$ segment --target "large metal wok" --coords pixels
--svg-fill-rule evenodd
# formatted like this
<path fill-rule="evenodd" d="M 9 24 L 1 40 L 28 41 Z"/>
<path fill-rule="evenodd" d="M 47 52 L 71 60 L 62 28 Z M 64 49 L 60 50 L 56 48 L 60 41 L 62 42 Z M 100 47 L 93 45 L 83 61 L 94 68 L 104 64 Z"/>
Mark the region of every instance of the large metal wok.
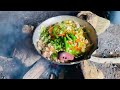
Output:
<path fill-rule="evenodd" d="M 96 32 L 92 25 L 85 21 L 74 16 L 64 15 L 60 16 L 58 16 L 50 18 L 41 23 L 35 30 L 33 34 L 33 43 L 36 49 L 40 55 L 44 58 L 40 53 L 37 47 L 37 41 L 39 40 L 40 34 L 40 30 L 41 26 L 43 26 L 47 27 L 58 22 L 60 22 L 66 20 L 72 20 L 78 22 L 81 26 L 85 26 L 85 28 L 88 34 L 89 39 L 90 39 L 93 44 L 92 48 L 90 50 L 85 57 L 75 62 L 67 63 L 60 63 L 54 62 L 51 60 L 47 60 L 45 57 L 46 60 L 52 62 L 56 64 L 63 65 L 71 65 L 80 63 L 82 60 L 90 59 L 91 56 L 93 52 L 97 49 L 98 45 L 98 40 Z"/>

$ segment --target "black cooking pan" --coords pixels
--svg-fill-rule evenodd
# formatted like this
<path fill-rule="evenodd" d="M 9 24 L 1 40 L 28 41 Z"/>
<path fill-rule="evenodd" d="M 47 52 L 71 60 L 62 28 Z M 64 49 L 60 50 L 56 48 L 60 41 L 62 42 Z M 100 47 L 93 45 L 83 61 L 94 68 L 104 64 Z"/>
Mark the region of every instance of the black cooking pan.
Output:
<path fill-rule="evenodd" d="M 66 20 L 70 20 L 78 22 L 81 26 L 85 26 L 85 29 L 91 42 L 92 42 L 92 47 L 90 48 L 89 49 L 85 56 L 81 58 L 82 57 L 80 57 L 76 59 L 78 61 L 67 63 L 62 63 L 54 62 L 51 60 L 47 60 L 45 57 L 46 60 L 59 65 L 71 65 L 80 63 L 82 60 L 90 59 L 91 56 L 93 52 L 97 49 L 98 45 L 98 40 L 97 35 L 95 30 L 91 24 L 85 21 L 74 16 L 64 15 L 60 15 L 62 16 L 58 16 L 50 18 L 41 23 L 35 30 L 33 34 L 33 43 L 36 49 L 40 55 L 44 58 L 39 51 L 37 47 L 37 43 L 39 39 L 40 35 L 40 30 L 42 26 L 48 27 L 49 26 L 58 22 L 65 21 Z"/>

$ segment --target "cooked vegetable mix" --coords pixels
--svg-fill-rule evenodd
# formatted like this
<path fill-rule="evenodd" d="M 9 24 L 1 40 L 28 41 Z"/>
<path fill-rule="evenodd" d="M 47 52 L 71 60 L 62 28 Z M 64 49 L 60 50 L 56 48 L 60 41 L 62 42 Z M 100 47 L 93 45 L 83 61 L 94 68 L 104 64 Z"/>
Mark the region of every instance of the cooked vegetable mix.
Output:
<path fill-rule="evenodd" d="M 65 20 L 67 21 L 63 21 L 59 23 L 54 24 L 48 27 L 42 27 L 41 30 L 40 34 L 40 38 L 37 45 L 38 45 L 38 47 L 40 51 L 43 56 L 44 57 L 50 60 L 52 60 L 56 62 L 67 62 L 67 58 L 66 57 L 62 57 L 66 59 L 64 60 L 60 60 L 60 58 L 58 58 L 58 53 L 61 51 L 63 51 L 67 53 L 66 55 L 71 55 L 75 57 L 78 57 L 79 55 L 83 55 L 86 51 L 87 46 L 91 45 L 90 44 L 89 40 L 87 39 L 85 35 L 86 35 L 86 32 L 84 31 L 82 26 L 81 26 L 76 22 L 69 20 Z M 68 60 L 69 62 L 69 59 Z"/>

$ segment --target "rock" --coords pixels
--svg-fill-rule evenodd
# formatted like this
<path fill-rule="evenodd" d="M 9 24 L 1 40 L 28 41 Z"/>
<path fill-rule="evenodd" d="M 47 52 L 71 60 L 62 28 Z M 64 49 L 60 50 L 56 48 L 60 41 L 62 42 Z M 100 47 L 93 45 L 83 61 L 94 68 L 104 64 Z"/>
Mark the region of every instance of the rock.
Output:
<path fill-rule="evenodd" d="M 87 60 L 86 60 L 82 62 L 81 65 L 81 66 L 83 73 L 85 79 L 104 79 L 104 76 L 101 70 L 97 69 L 96 66 L 92 65 L 89 64 Z"/>
<path fill-rule="evenodd" d="M 80 11 L 82 12 L 78 13 L 77 17 L 78 15 L 79 18 L 87 21 L 95 28 L 97 24 L 98 19 L 97 15 L 96 15 L 89 11 Z M 86 19 L 85 17 L 86 15 Z"/>
<path fill-rule="evenodd" d="M 32 65 L 42 57 L 39 55 L 38 54 L 34 49 L 35 48 L 31 48 L 33 47 L 31 43 L 27 44 L 29 43 L 22 42 L 18 42 L 17 44 L 16 42 L 16 46 L 13 54 L 13 57 L 19 58 L 17 59 L 21 60 L 22 63 L 27 67 L 31 66 Z M 25 41 L 27 41 L 26 39 Z"/>
<path fill-rule="evenodd" d="M 105 32 L 98 36 L 98 47 L 99 47 L 96 51 L 96 55 L 100 57 L 104 56 L 107 57 L 114 57 L 112 58 L 119 57 L 120 55 L 120 28 L 119 30 L 120 26 L 120 25 L 110 25 L 110 26 Z"/>
<path fill-rule="evenodd" d="M 34 28 L 34 26 L 28 25 L 24 25 L 22 29 L 23 34 L 24 33 L 28 33 L 28 34 L 32 32 Z"/>
<path fill-rule="evenodd" d="M 104 32 L 110 25 L 110 21 L 106 19 L 96 15 L 96 14 L 93 13 L 89 11 L 80 11 L 82 12 L 78 13 L 77 17 L 78 17 L 82 19 L 84 19 L 85 16 L 87 18 L 85 20 L 89 22 L 95 29 L 98 35 Z"/>
<path fill-rule="evenodd" d="M 3 71 L 3 67 L 1 65 L 0 68 L 0 72 Z"/>
<path fill-rule="evenodd" d="M 110 21 L 104 18 L 100 17 L 98 19 L 97 26 L 95 28 L 98 35 L 104 32 L 110 25 Z"/>
<path fill-rule="evenodd" d="M 90 61 L 103 64 L 106 63 L 114 63 L 112 64 L 120 63 L 120 57 L 108 58 L 103 58 L 94 56 L 90 56 L 92 57 L 88 60 Z"/>
<path fill-rule="evenodd" d="M 23 29 L 23 34 L 21 35 L 25 37 L 21 40 L 19 41 L 16 41 L 14 52 L 12 56 L 13 57 L 15 57 L 22 61 L 23 65 L 24 63 L 26 67 L 28 67 L 32 65 L 38 60 L 39 60 L 41 56 L 39 55 L 35 49 L 33 44 L 32 43 L 32 34 L 33 26 L 28 25 L 24 25 L 22 31 Z"/>
<path fill-rule="evenodd" d="M 9 58 L 1 56 L 0 57 L 0 79 L 18 79 L 22 77 L 27 70 L 29 68 L 27 68 L 20 62 L 21 61 L 15 58 Z"/>
<path fill-rule="evenodd" d="M 104 75 L 104 79 L 119 79 L 120 77 L 119 73 L 120 75 L 119 70 L 120 72 L 120 66 L 119 68 L 120 65 L 119 64 L 115 67 L 114 68 L 115 64 L 111 63 L 106 63 L 102 64 L 104 63 L 100 64 L 102 63 L 97 63 L 89 61 L 89 63 L 95 65 L 97 69 L 101 70 Z"/>

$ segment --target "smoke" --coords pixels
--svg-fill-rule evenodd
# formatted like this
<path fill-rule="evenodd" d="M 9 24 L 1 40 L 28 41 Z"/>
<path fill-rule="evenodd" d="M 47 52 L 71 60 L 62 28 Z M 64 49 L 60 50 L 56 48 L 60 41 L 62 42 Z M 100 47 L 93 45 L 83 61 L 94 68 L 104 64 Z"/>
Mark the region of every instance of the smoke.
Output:
<path fill-rule="evenodd" d="M 18 18 L 14 15 L 12 15 L 12 12 L 0 12 L 0 17 L 1 15 L 0 20 L 0 55 L 5 56 L 9 56 L 13 50 L 14 48 L 13 49 L 14 44 L 16 41 L 21 39 L 20 34 L 21 36 L 21 30 L 20 30 L 23 23 L 23 21 Z"/>
<path fill-rule="evenodd" d="M 33 25 L 35 27 L 43 21 L 51 17 L 59 15 L 77 15 L 78 12 L 76 11 L 77 12 L 69 11 L 58 11 L 60 12 L 56 11 L 0 11 L 0 56 L 8 57 L 9 59 L 13 53 L 15 48 L 16 43 L 20 41 L 22 44 L 22 40 L 23 42 L 27 36 L 27 35 L 22 32 L 22 29 L 23 25 L 27 24 L 28 25 Z M 18 61 L 20 60 L 13 60 L 13 58 L 12 58 L 10 63 L 6 62 L 2 63 L 1 61 L 0 63 L 1 65 L 6 65 L 5 66 L 7 68 L 5 72 L 6 75 L 7 73 L 9 77 L 10 74 L 10 78 L 20 78 L 19 74 L 20 75 L 22 76 L 25 68 L 21 62 Z M 50 73 L 54 73 L 57 77 L 61 69 L 60 67 L 55 67 L 50 66 L 48 70 L 47 69 L 45 73 L 42 74 L 44 75 L 40 77 L 43 78 L 49 78 Z M 15 68 L 11 67 L 12 66 L 11 63 L 14 63 Z M 48 65 L 46 64 L 45 64 L 46 66 Z M 4 64 L 9 64 L 7 65 Z M 10 70 L 13 69 L 15 70 Z"/>
<path fill-rule="evenodd" d="M 30 12 L 14 11 L 0 11 L 0 55 L 3 56 L 10 57 L 13 52 L 15 43 L 19 41 L 24 39 L 25 37 L 25 36 L 22 32 L 22 28 L 24 24 L 24 21 L 29 14 L 30 16 Z"/>
<path fill-rule="evenodd" d="M 8 58 L 0 56 L 0 65 L 2 69 L 2 71 L 0 71 L 0 80 L 3 76 L 5 79 L 16 79 L 23 78 L 21 77 L 25 74 L 26 70 L 27 72 L 29 68 L 25 67 L 22 63 L 21 61 L 16 58 Z"/>
<path fill-rule="evenodd" d="M 73 15 L 77 15 L 77 10 L 76 12 L 68 11 L 58 11 L 60 12 L 56 11 L 0 11 L 0 55 L 3 56 L 10 57 L 13 52 L 15 43 L 20 40 L 22 40 L 26 37 L 25 36 L 22 32 L 22 28 L 24 24 L 28 24 L 31 25 L 36 26 L 40 23 L 46 19 L 47 19 L 54 16 L 61 15 L 68 15 L 66 14 Z"/>

